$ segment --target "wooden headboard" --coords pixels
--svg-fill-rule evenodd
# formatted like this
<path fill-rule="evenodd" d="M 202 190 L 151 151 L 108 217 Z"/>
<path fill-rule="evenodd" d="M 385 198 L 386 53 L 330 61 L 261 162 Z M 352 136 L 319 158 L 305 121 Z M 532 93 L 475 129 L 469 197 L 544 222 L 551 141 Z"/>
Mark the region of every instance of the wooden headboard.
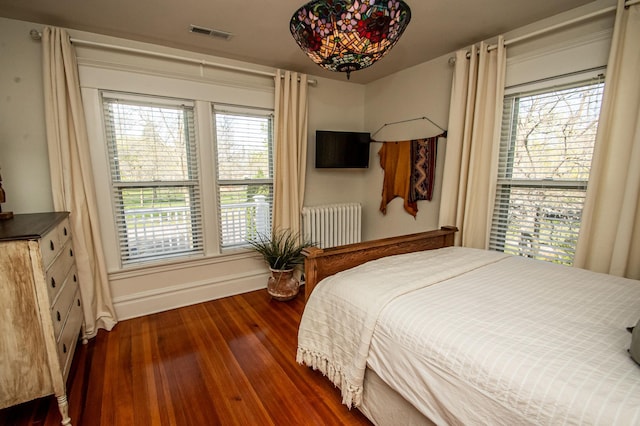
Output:
<path fill-rule="evenodd" d="M 324 249 L 310 247 L 303 250 L 305 258 L 305 300 L 307 300 L 318 282 L 326 277 L 369 261 L 392 255 L 421 251 L 453 246 L 454 242 L 454 234 L 459 230 L 454 226 L 446 226 L 438 230 L 375 240 Z"/>

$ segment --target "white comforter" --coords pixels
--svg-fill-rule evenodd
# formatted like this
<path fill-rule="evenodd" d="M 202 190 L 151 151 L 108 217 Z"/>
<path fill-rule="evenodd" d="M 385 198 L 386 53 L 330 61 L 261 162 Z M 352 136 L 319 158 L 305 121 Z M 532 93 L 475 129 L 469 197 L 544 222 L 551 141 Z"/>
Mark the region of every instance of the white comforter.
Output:
<path fill-rule="evenodd" d="M 301 321 L 298 338 L 297 361 L 319 370 L 341 389 L 344 403 L 349 406 L 360 404 L 369 347 L 378 316 L 382 308 L 396 297 L 456 276 L 504 258 L 499 253 L 477 250 L 461 252 L 455 248 L 442 249 L 389 257 L 370 262 L 326 278 L 314 290 L 305 308 Z"/>
<path fill-rule="evenodd" d="M 300 327 L 298 360 L 321 370 L 342 389 L 344 403 L 358 405 L 365 365 L 369 364 L 379 376 L 434 422 L 445 424 L 640 424 L 640 368 L 632 362 L 626 352 L 631 337 L 624 327 L 634 325 L 640 315 L 640 282 L 484 251 L 456 248 L 448 248 L 383 259 L 363 265 L 323 281 L 310 298 Z M 382 301 L 375 298 L 384 293 L 392 296 Z"/>

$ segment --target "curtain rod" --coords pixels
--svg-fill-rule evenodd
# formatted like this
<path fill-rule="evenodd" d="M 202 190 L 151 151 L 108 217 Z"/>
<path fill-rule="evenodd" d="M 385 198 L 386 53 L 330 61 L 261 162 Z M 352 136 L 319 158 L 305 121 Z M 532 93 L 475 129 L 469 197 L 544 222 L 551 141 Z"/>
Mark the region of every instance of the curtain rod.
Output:
<path fill-rule="evenodd" d="M 442 137 L 447 138 L 447 130 L 444 129 L 427 117 L 423 116 L 424 117 L 420 117 L 404 120 L 388 123 L 383 124 L 378 130 L 371 134 L 371 139 L 384 128 L 388 126 L 398 124 L 415 121 L 420 120 L 426 120 L 428 121 L 438 128 L 444 132 L 436 137 Z M 379 141 L 371 140 L 374 142 L 381 142 Z"/>
<path fill-rule="evenodd" d="M 203 59 L 197 59 L 189 57 L 174 55 L 115 45 L 78 39 L 74 38 L 70 38 L 70 43 L 81 46 L 82 45 L 92 47 L 96 47 L 104 49 L 120 51 L 139 54 L 190 63 L 233 71 L 268 77 L 275 77 L 276 73 L 272 72 L 255 70 L 248 68 L 225 64 L 210 62 Z M 42 36 L 41 32 L 33 28 L 29 33 L 32 39 L 37 41 L 41 40 Z M 309 79 L 308 84 L 313 86 L 317 85 L 317 80 Z"/>
<path fill-rule="evenodd" d="M 612 6 L 600 10 L 553 25 L 509 40 L 504 40 L 504 46 L 508 46 L 532 38 L 584 21 L 616 11 L 617 7 L 616 6 Z M 640 3 L 640 0 L 629 0 L 625 3 L 625 7 L 628 7 L 637 3 Z M 487 50 L 490 51 L 497 49 L 499 45 L 489 45 Z M 448 62 L 452 65 L 455 63 L 455 57 L 450 57 Z M 467 58 L 470 58 L 470 53 L 467 53 Z"/>
<path fill-rule="evenodd" d="M 513 44 L 551 32 L 561 28 L 565 27 L 603 15 L 616 11 L 616 6 L 612 6 L 595 12 L 560 23 L 528 34 L 505 41 L 503 45 L 507 46 Z M 497 49 L 498 45 L 491 45 L 487 50 L 492 50 Z"/>

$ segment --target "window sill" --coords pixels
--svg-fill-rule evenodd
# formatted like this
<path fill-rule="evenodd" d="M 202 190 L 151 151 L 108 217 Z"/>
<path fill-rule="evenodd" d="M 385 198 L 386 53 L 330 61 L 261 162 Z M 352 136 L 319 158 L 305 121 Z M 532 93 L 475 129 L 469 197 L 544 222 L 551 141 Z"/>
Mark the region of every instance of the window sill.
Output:
<path fill-rule="evenodd" d="M 149 262 L 125 266 L 122 269 L 108 272 L 109 279 L 111 280 L 132 278 L 151 273 L 159 273 L 212 265 L 245 259 L 259 259 L 258 255 L 249 249 L 243 248 L 238 248 L 220 254 L 205 256 L 196 256 L 150 261 Z"/>

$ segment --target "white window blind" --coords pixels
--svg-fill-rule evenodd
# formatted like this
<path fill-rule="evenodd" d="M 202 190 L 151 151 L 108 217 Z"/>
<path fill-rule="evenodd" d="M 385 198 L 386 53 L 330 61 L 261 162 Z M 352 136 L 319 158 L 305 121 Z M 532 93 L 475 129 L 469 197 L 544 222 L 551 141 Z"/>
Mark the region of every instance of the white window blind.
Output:
<path fill-rule="evenodd" d="M 513 94 L 505 97 L 495 205 L 489 247 L 499 251 L 568 265 L 572 264 L 579 230 L 593 152 L 604 83 L 600 81 L 591 81 L 534 92 Z"/>
<path fill-rule="evenodd" d="M 214 110 L 214 118 L 216 133 L 218 204 L 221 248 L 226 248 L 245 245 L 247 241 L 259 234 L 270 234 L 273 202 L 273 120 L 271 111 L 253 110 L 238 111 L 216 106 Z"/>
<path fill-rule="evenodd" d="M 122 264 L 126 264 L 186 254 L 203 252 L 203 237 L 197 151 L 195 138 L 193 105 L 149 97 L 129 97 L 123 95 L 103 93 L 103 108 L 111 172 L 113 205 Z"/>

